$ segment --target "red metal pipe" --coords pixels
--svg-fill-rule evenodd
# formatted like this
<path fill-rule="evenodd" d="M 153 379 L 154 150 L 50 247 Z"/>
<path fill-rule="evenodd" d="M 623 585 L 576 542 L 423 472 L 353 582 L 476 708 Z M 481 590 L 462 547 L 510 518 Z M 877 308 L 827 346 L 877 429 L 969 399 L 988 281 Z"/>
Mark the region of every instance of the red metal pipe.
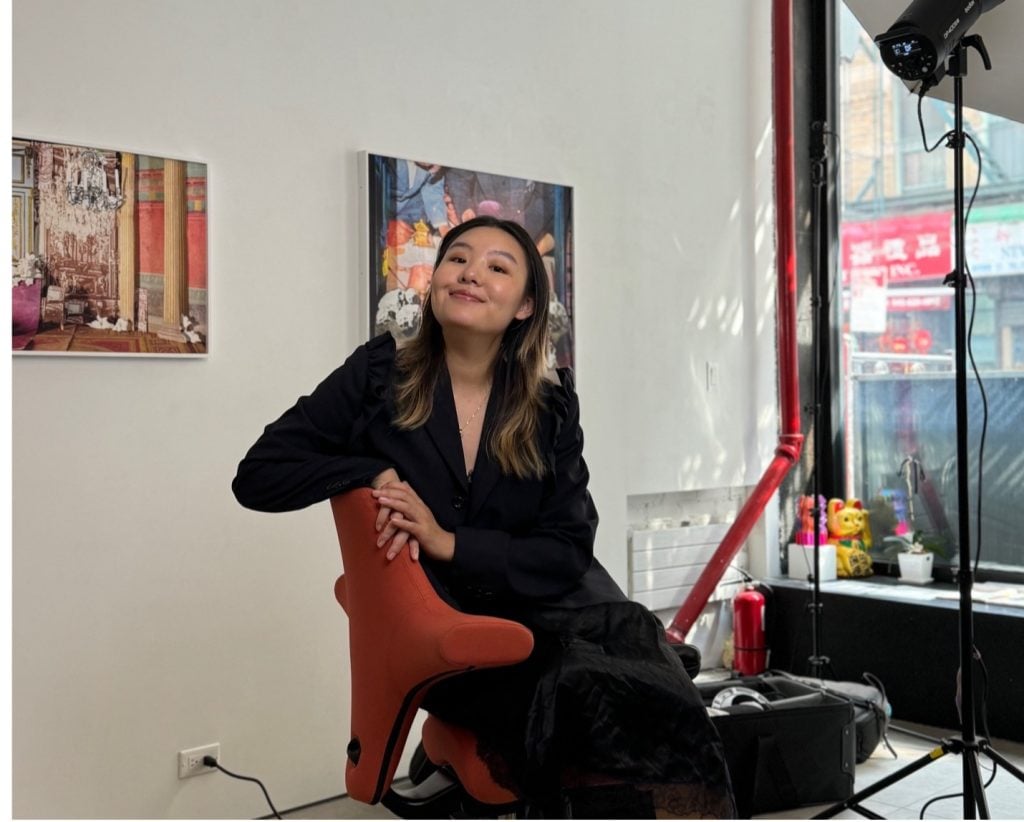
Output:
<path fill-rule="evenodd" d="M 681 643 L 703 610 L 715 588 L 784 478 L 800 458 L 804 439 L 801 428 L 796 322 L 797 318 L 794 144 L 793 101 L 792 0 L 773 0 L 772 12 L 773 38 L 773 101 L 777 243 L 776 254 L 777 276 L 777 334 L 780 410 L 780 436 L 773 459 L 666 631 L 670 641 Z"/>

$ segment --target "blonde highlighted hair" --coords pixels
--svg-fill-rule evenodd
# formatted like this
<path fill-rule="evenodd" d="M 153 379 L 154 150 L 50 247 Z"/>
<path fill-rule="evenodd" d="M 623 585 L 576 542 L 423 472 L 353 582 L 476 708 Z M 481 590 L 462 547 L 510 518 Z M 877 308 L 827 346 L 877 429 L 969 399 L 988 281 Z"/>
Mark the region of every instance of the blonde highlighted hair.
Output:
<path fill-rule="evenodd" d="M 524 479 L 542 477 L 546 469 L 538 442 L 540 414 L 544 407 L 545 384 L 550 378 L 546 363 L 547 357 L 550 290 L 547 273 L 540 255 L 529 235 L 518 223 L 483 215 L 462 223 L 448 232 L 442 240 L 435 262 L 435 270 L 453 242 L 463 233 L 477 227 L 499 228 L 514 238 L 526 254 L 528 274 L 525 296 L 533 299 L 534 310 L 527 319 L 512 321 L 502 338 L 492 391 L 498 391 L 495 418 L 485 445 L 488 455 L 496 461 L 504 474 Z M 395 397 L 398 413 L 395 425 L 407 431 L 422 426 L 431 415 L 437 382 L 445 366 L 443 330 L 433 313 L 428 296 L 423 306 L 421 325 L 417 336 L 398 352 Z"/>

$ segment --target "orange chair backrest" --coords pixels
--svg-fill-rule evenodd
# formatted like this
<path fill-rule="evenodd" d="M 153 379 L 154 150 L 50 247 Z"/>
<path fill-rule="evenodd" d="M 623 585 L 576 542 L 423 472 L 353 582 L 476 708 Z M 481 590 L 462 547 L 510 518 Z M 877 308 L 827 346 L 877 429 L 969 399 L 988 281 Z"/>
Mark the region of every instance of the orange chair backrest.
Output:
<path fill-rule="evenodd" d="M 345 573 L 335 584 L 335 595 L 349 617 L 351 677 L 351 729 L 346 776 L 347 792 L 355 799 L 372 804 L 378 802 L 390 786 L 413 719 L 427 689 L 441 678 L 478 667 L 509 665 L 527 658 L 533 647 L 532 633 L 520 624 L 502 619 L 464 614 L 450 607 L 439 597 L 419 565 L 404 550 L 395 560 L 387 561 L 384 549 L 377 547 L 375 523 L 378 507 L 368 488 L 360 488 L 331 499 Z"/>

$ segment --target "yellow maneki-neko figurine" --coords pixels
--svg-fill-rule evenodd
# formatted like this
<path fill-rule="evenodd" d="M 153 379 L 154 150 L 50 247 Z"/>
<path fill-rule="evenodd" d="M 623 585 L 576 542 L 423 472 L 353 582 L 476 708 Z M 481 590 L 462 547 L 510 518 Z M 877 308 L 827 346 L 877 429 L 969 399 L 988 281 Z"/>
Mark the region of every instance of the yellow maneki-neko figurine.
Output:
<path fill-rule="evenodd" d="M 837 576 L 842 577 L 864 577 L 872 575 L 872 562 L 868 551 L 871 546 L 871 536 L 869 522 L 869 513 L 858 499 L 843 500 L 834 498 L 827 502 L 827 513 L 828 543 L 836 545 L 836 556 Z"/>

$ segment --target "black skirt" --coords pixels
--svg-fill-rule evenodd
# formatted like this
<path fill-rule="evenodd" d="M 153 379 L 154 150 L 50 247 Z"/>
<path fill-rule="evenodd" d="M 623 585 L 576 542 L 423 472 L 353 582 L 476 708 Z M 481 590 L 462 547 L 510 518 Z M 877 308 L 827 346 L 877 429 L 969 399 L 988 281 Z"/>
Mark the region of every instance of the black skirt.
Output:
<path fill-rule="evenodd" d="M 622 601 L 571 609 L 545 606 L 514 617 L 534 632 L 535 648 L 528 660 L 511 667 L 470 672 L 438 683 L 428 693 L 422 706 L 443 720 L 472 729 L 479 742 L 480 751 L 497 781 L 533 801 L 546 803 L 559 793 L 567 774 L 598 775 L 637 785 L 688 785 L 718 797 L 724 816 L 735 814 L 722 746 L 698 692 L 665 639 L 663 627 L 655 616 L 638 603 Z"/>

